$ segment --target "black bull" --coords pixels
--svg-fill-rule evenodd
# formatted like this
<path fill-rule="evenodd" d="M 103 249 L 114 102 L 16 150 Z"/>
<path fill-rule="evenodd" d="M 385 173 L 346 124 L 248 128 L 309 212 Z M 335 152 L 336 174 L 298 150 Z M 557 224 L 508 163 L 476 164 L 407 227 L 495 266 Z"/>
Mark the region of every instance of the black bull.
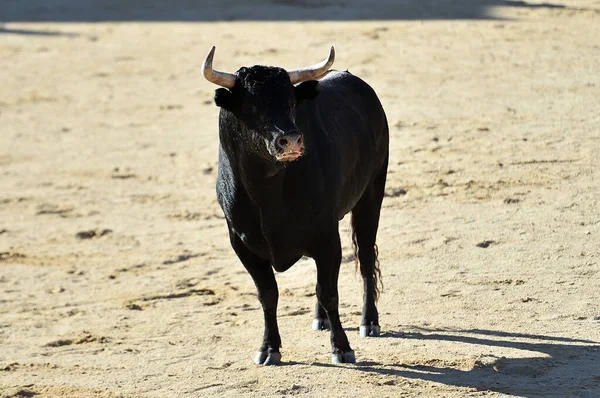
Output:
<path fill-rule="evenodd" d="M 277 321 L 278 288 L 273 269 L 280 272 L 287 270 L 304 255 L 315 259 L 317 270 L 317 303 L 313 329 L 331 329 L 332 362 L 355 362 L 355 357 L 339 318 L 337 286 L 342 254 L 338 225 L 346 213 L 352 212 L 353 241 L 364 283 L 364 304 L 360 331 L 362 336 L 379 336 L 379 323 L 376 305 L 380 272 L 378 267 L 376 237 L 387 172 L 389 140 L 388 124 L 381 103 L 372 88 L 361 79 L 347 72 L 331 71 L 319 80 L 310 79 L 294 87 L 286 70 L 274 67 L 255 66 L 238 70 L 227 85 L 213 81 L 227 87 L 216 90 L 215 101 L 220 108 L 219 125 L 220 144 L 217 196 L 226 218 L 232 247 L 255 283 L 264 314 L 264 338 L 254 362 L 267 365 L 279 363 L 281 342 Z"/>

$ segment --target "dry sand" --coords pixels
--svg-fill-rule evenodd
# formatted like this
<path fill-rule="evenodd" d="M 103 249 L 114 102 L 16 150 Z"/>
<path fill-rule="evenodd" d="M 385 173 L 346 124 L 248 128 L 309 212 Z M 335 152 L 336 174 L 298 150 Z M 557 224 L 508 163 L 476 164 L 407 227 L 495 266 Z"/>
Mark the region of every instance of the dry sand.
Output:
<path fill-rule="evenodd" d="M 81 1 L 71 7 L 66 0 L 20 2 L 3 0 L 0 11 L 0 397 L 237 397 L 241 396 L 388 397 L 438 396 L 600 397 L 600 171 L 600 1 L 572 1 L 549 4 L 511 1 L 418 2 L 301 1 L 211 2 L 207 10 L 190 1 L 153 2 Z M 391 161 L 378 241 L 385 288 L 379 303 L 383 337 L 359 339 L 362 286 L 353 264 L 347 219 L 342 222 L 344 257 L 340 281 L 342 319 L 357 355 L 357 365 L 331 366 L 328 333 L 311 331 L 315 276 L 314 263 L 306 258 L 279 277 L 283 366 L 265 368 L 251 363 L 262 336 L 262 315 L 251 280 L 229 246 L 225 223 L 215 198 L 218 108 L 211 102 L 215 87 L 203 80 L 199 66 L 211 45 L 217 45 L 215 67 L 227 71 L 258 63 L 293 68 L 321 60 L 332 43 L 338 52 L 335 66 L 361 76 L 377 90 L 388 116 L 391 130 Z"/>

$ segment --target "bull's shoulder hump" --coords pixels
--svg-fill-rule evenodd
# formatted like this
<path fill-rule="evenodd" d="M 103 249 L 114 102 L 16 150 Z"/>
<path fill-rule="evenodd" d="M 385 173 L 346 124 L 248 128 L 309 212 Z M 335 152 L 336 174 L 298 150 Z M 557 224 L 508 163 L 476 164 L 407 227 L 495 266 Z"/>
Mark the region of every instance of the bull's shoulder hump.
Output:
<path fill-rule="evenodd" d="M 347 71 L 343 71 L 331 70 L 319 80 L 319 86 L 321 90 L 332 90 L 336 91 L 343 86 L 346 90 L 350 89 L 356 93 L 365 94 L 369 93 L 375 95 L 373 88 L 369 84 L 359 77 Z"/>
<path fill-rule="evenodd" d="M 360 80 L 359 78 L 351 74 L 350 72 L 346 71 L 330 70 L 324 75 L 318 79 L 320 83 L 326 84 L 330 83 L 334 83 L 350 79 L 351 80 L 357 79 Z"/>

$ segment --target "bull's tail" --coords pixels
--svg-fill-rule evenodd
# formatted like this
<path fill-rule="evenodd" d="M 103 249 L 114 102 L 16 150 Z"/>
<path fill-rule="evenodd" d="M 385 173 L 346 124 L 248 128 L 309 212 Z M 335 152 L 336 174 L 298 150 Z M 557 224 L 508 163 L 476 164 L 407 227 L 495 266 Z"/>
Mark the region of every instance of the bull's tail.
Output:
<path fill-rule="evenodd" d="M 354 251 L 355 265 L 355 269 L 356 273 L 360 269 L 362 276 L 366 277 L 370 272 L 373 280 L 373 288 L 374 298 L 376 302 L 379 297 L 381 289 L 383 291 L 383 285 L 381 273 L 380 268 L 380 263 L 378 257 L 378 247 L 376 243 L 375 243 L 373 248 L 374 260 L 372 264 L 372 269 L 368 269 L 369 264 L 360 264 L 359 259 L 358 252 L 359 248 L 358 247 L 357 240 L 356 231 L 354 227 L 354 215 L 352 215 L 351 225 L 352 231 L 352 243 Z"/>

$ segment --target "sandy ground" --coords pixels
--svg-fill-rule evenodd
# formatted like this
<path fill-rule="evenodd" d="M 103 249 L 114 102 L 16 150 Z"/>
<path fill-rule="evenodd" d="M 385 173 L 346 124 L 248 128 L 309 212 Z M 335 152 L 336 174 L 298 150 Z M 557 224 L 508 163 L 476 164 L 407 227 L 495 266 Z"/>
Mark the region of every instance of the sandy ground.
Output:
<path fill-rule="evenodd" d="M 6 0 L 0 6 L 0 397 L 237 397 L 241 396 L 388 397 L 438 396 L 600 397 L 600 171 L 600 1 L 574 1 L 549 4 L 506 1 L 425 2 L 407 1 L 372 4 L 347 1 L 260 1 L 251 14 L 244 2 L 228 1 L 200 15 L 192 2 L 177 1 L 177 15 L 161 18 L 147 10 L 138 15 L 114 2 L 90 1 L 70 18 L 63 1 L 45 2 L 46 10 Z M 218 108 L 211 102 L 215 87 L 204 81 L 199 70 L 204 56 L 212 44 L 217 45 L 215 68 L 231 71 L 258 63 L 294 68 L 322 60 L 333 43 L 337 49 L 336 67 L 363 77 L 378 91 L 391 125 L 391 161 L 378 241 L 385 288 L 379 303 L 383 337 L 359 339 L 362 284 L 354 270 L 347 219 L 342 222 L 344 257 L 340 281 L 342 319 L 357 355 L 357 365 L 331 366 L 328 333 L 310 331 L 314 301 L 315 266 L 308 258 L 279 276 L 283 366 L 266 368 L 251 363 L 262 336 L 262 315 L 251 280 L 229 246 L 225 223 L 215 198 Z"/>

